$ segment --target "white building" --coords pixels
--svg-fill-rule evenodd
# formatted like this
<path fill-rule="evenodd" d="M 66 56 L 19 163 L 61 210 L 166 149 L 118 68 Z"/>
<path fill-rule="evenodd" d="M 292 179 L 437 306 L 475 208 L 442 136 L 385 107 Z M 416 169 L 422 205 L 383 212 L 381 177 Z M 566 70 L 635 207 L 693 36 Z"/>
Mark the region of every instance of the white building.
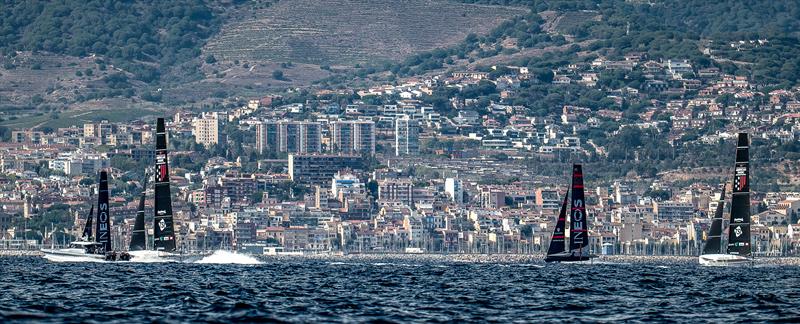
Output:
<path fill-rule="evenodd" d="M 460 204 L 463 202 L 463 184 L 460 179 L 450 178 L 445 179 L 445 191 L 451 198 L 455 203 Z"/>
<path fill-rule="evenodd" d="M 419 151 L 419 122 L 406 115 L 404 115 L 396 119 L 395 124 L 395 147 L 397 156 L 406 155 L 416 155 Z"/>
<path fill-rule="evenodd" d="M 204 114 L 200 117 L 196 118 L 192 120 L 192 134 L 195 138 L 196 143 L 206 146 L 211 146 L 219 143 L 220 123 L 218 113 L 210 113 L 208 114 Z"/>

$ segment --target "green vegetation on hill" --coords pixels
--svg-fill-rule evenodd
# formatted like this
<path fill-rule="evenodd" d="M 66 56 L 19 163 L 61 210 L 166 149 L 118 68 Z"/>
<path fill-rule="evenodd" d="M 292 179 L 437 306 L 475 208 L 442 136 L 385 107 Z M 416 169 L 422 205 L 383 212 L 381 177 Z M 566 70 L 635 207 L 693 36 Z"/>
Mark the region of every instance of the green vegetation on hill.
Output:
<path fill-rule="evenodd" d="M 673 0 L 653 1 L 536 0 L 532 1 L 500 0 L 460 0 L 464 3 L 525 6 L 531 10 L 528 14 L 518 16 L 503 23 L 486 35 L 480 36 L 472 34 L 456 46 L 416 54 L 399 63 L 365 67 L 354 75 L 362 76 L 381 71 L 390 71 L 399 76 L 415 75 L 442 68 L 466 58 L 471 61 L 497 55 L 514 53 L 526 48 L 543 48 L 547 46 L 567 44 L 565 36 L 582 45 L 565 53 L 583 50 L 615 60 L 630 52 L 642 52 L 652 59 L 688 59 L 698 68 L 716 66 L 726 73 L 754 76 L 756 81 L 785 87 L 797 83 L 800 77 L 800 7 L 796 1 L 773 1 L 761 0 L 745 3 L 734 1 Z M 562 58 L 559 50 L 554 57 L 524 57 L 510 63 L 532 67 L 547 66 L 554 62 L 576 62 L 584 59 L 573 55 L 570 59 Z M 768 44 L 744 49 L 731 47 L 729 42 L 768 39 Z M 556 17 L 546 23 L 542 17 L 548 15 Z M 703 53 L 703 48 L 708 48 L 713 56 Z M 547 30 L 541 27 L 551 25 Z"/>
<path fill-rule="evenodd" d="M 149 83 L 158 81 L 166 68 L 188 61 L 200 55 L 200 49 L 208 37 L 217 31 L 220 21 L 204 0 L 148 1 L 105 1 L 99 0 L 29 1 L 9 0 L 0 5 L 0 52 L 6 56 L 14 56 L 16 51 L 44 51 L 81 57 L 94 54 L 109 58 L 112 63 L 133 74 L 135 79 Z"/>

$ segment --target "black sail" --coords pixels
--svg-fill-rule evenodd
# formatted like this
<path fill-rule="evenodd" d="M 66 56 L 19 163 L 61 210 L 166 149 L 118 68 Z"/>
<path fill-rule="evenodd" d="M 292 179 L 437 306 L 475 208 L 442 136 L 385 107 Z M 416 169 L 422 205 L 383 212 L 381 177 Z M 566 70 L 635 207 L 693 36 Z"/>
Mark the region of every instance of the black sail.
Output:
<path fill-rule="evenodd" d="M 588 247 L 589 242 L 588 237 L 588 218 L 586 214 L 584 195 L 584 188 L 582 168 L 581 164 L 573 164 L 573 172 L 571 193 L 570 232 L 570 251 L 574 256 L 588 255 L 589 250 Z"/>
<path fill-rule="evenodd" d="M 104 251 L 112 251 L 111 240 L 111 232 L 109 208 L 108 176 L 106 171 L 100 171 L 100 175 L 98 195 L 98 205 L 97 219 L 95 231 L 96 235 L 96 242 L 103 244 Z"/>
<path fill-rule="evenodd" d="M 721 239 L 722 233 L 724 208 L 725 190 L 724 185 L 715 212 L 711 225 L 706 243 L 703 250 L 703 254 L 718 254 L 722 253 Z"/>
<path fill-rule="evenodd" d="M 547 254 L 550 255 L 565 252 L 565 225 L 566 213 L 568 202 L 568 191 L 565 195 L 551 239 L 549 247 Z"/>
<path fill-rule="evenodd" d="M 86 221 L 86 223 L 83 230 L 81 237 L 86 239 L 87 240 L 91 240 L 92 236 L 93 215 L 94 213 L 94 204 L 91 205 Z"/>
<path fill-rule="evenodd" d="M 750 211 L 750 189 L 749 162 L 749 138 L 747 133 L 739 133 L 737 143 L 733 190 L 732 196 L 727 253 L 735 255 L 747 256 L 751 255 Z"/>
<path fill-rule="evenodd" d="M 131 235 L 131 239 L 129 249 L 131 251 L 136 251 L 145 250 L 146 246 L 145 219 L 145 210 L 146 188 L 146 183 L 143 190 L 141 195 L 138 207 L 133 229 Z"/>
<path fill-rule="evenodd" d="M 163 118 L 158 118 L 156 129 L 156 144 L 155 157 L 156 161 L 155 194 L 154 233 L 154 249 L 171 252 L 176 250 L 175 235 L 170 189 L 167 150 L 167 137 L 164 120 Z"/>

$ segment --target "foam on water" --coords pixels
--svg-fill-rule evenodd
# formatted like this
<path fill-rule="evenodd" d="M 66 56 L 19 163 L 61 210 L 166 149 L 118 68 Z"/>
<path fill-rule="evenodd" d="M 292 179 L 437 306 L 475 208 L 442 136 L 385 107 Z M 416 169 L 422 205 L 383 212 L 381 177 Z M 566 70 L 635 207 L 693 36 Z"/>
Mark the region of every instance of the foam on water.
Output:
<path fill-rule="evenodd" d="M 140 251 L 130 251 L 129 253 L 132 257 L 130 262 L 145 263 L 156 263 L 171 262 L 175 262 L 177 261 L 166 258 L 161 257 L 159 251 L 145 250 Z"/>
<path fill-rule="evenodd" d="M 236 253 L 228 251 L 221 250 L 217 250 L 212 254 L 194 263 L 207 264 L 262 264 L 264 263 L 251 256 Z"/>

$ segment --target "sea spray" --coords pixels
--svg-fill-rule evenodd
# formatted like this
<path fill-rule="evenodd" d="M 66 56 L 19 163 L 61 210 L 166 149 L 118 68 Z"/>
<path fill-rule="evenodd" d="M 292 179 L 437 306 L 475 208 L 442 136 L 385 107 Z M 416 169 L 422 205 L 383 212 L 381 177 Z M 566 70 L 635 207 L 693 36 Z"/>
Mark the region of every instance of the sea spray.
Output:
<path fill-rule="evenodd" d="M 245 255 L 223 250 L 217 250 L 212 254 L 194 263 L 209 264 L 262 264 L 262 262 L 251 256 Z"/>

